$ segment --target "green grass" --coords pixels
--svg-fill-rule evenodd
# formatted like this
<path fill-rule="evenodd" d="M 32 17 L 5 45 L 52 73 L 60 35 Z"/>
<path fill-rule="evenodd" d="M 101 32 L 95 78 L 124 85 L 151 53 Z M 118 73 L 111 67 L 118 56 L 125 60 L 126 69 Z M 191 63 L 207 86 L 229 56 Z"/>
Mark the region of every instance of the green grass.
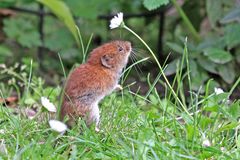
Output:
<path fill-rule="evenodd" d="M 149 91 L 144 95 L 132 92 L 126 83 L 123 91 L 115 92 L 105 98 L 100 104 L 101 116 L 101 132 L 95 133 L 94 126 L 87 128 L 84 122 L 80 118 L 76 126 L 69 130 L 64 134 L 60 134 L 50 129 L 48 122 L 51 119 L 55 119 L 58 115 L 47 112 L 40 103 L 41 96 L 48 97 L 59 109 L 62 86 L 47 86 L 42 78 L 35 75 L 34 70 L 35 63 L 31 61 L 30 66 L 21 67 L 20 73 L 17 66 L 0 70 L 0 79 L 9 79 L 8 83 L 0 83 L 0 98 L 6 98 L 14 91 L 19 98 L 17 105 L 13 107 L 9 106 L 4 103 L 0 103 L 0 159 L 7 159 L 105 159 L 171 159 L 175 160 L 182 159 L 240 159 L 240 124 L 239 120 L 240 116 L 240 100 L 235 100 L 231 102 L 227 101 L 230 95 L 239 84 L 240 76 L 229 91 L 218 95 L 214 93 L 214 82 L 210 79 L 204 87 L 198 91 L 192 91 L 191 72 L 191 67 L 188 61 L 188 53 L 186 43 L 182 60 L 178 66 L 174 80 L 169 88 L 170 83 L 166 84 L 161 80 L 163 71 L 166 66 L 163 66 L 157 77 L 152 80 L 149 72 L 146 76 L 149 87 Z M 134 65 L 135 65 L 148 59 L 144 58 L 135 63 L 125 70 L 122 80 L 124 82 Z M 33 119 L 29 119 L 26 113 L 26 108 L 34 108 L 37 113 Z M 155 86 L 160 83 L 167 89 L 164 94 L 158 93 Z M 62 67 L 65 78 L 66 76 L 63 63 L 59 54 L 60 63 L 59 67 Z M 184 94 L 186 87 L 189 91 L 189 98 Z M 207 140 L 211 143 L 209 147 L 202 143 Z M 187 70 L 183 70 L 184 63 L 187 67 Z M 161 98 L 160 95 L 166 95 Z"/>
<path fill-rule="evenodd" d="M 166 97 L 160 97 L 154 86 L 157 83 L 161 83 L 158 76 L 154 81 L 149 81 L 151 92 L 147 92 L 147 96 L 142 96 L 131 92 L 127 87 L 121 92 L 115 92 L 103 100 L 100 105 L 101 111 L 101 129 L 100 133 L 95 133 L 93 125 L 90 129 L 85 126 L 84 122 L 80 120 L 76 126 L 63 135 L 56 133 L 49 128 L 48 121 L 55 116 L 42 109 L 39 101 L 41 96 L 46 96 L 57 105 L 58 103 L 58 97 L 61 89 L 44 85 L 43 81 L 31 73 L 31 66 L 20 74 L 16 73 L 14 69 L 5 69 L 12 71 L 2 73 L 14 78 L 13 84 L 6 85 L 1 85 L 1 97 L 7 97 L 14 88 L 19 87 L 16 82 L 22 82 L 25 89 L 22 93 L 18 92 L 20 99 L 16 108 L 12 108 L 0 105 L 0 119 L 1 131 L 0 135 L 1 145 L 0 157 L 3 159 L 175 159 L 240 159 L 239 115 L 240 111 L 240 100 L 229 103 L 223 100 L 229 97 L 228 92 L 217 95 L 211 90 L 211 80 L 206 86 L 204 96 L 197 93 L 192 94 L 192 97 L 184 97 L 185 101 L 190 101 L 188 108 L 191 117 L 178 105 L 173 96 L 169 96 L 166 91 Z M 25 109 L 33 107 L 37 108 L 38 116 L 31 120 L 25 114 Z M 178 75 L 177 79 L 177 84 L 179 92 L 184 88 L 182 82 L 183 76 Z M 203 145 L 204 138 L 209 140 L 212 144 L 208 147 Z M 30 75 L 33 77 L 30 81 Z"/>

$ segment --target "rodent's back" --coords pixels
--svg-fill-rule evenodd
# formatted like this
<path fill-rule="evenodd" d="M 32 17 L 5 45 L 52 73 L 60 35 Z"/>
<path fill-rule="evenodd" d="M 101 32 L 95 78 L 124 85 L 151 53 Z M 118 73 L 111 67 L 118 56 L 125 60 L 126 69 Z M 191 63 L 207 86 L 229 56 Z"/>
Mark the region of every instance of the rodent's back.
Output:
<path fill-rule="evenodd" d="M 66 84 L 65 93 L 66 93 L 74 98 L 80 94 L 82 94 L 90 92 L 95 92 L 100 94 L 101 93 L 106 92 L 106 91 L 109 87 L 107 86 L 113 87 L 112 85 L 116 82 L 118 77 L 117 77 L 111 73 L 108 72 L 96 66 L 88 65 L 90 64 L 86 63 L 76 68 L 71 74 Z"/>

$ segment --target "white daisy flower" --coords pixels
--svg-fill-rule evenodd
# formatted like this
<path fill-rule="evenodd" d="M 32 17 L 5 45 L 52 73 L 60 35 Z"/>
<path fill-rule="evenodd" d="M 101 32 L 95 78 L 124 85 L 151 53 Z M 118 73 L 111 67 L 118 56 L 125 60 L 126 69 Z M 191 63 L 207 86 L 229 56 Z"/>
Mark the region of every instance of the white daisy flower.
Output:
<path fill-rule="evenodd" d="M 211 146 L 211 142 L 207 139 L 204 139 L 202 143 L 202 146 L 206 147 L 210 147 Z"/>
<path fill-rule="evenodd" d="M 214 88 L 214 91 L 216 95 L 218 95 L 222 93 L 224 93 L 224 91 L 220 88 Z"/>
<path fill-rule="evenodd" d="M 41 102 L 44 107 L 50 112 L 56 112 L 56 108 L 54 104 L 49 101 L 50 100 L 45 97 L 41 97 Z"/>
<path fill-rule="evenodd" d="M 0 64 L 0 68 L 6 69 L 4 68 L 6 68 L 6 65 L 4 64 Z"/>
<path fill-rule="evenodd" d="M 49 120 L 49 124 L 51 128 L 52 129 L 60 133 L 64 133 L 67 129 L 67 125 L 60 121 L 56 120 Z"/>
<path fill-rule="evenodd" d="M 225 147 L 221 147 L 220 149 L 222 152 L 226 150 Z"/>
<path fill-rule="evenodd" d="M 118 16 L 113 16 L 115 17 L 111 19 L 109 27 L 111 28 L 109 29 L 113 29 L 119 27 L 123 22 L 123 13 L 121 12 L 116 15 Z"/>
<path fill-rule="evenodd" d="M 0 129 L 0 134 L 4 134 L 5 132 L 5 130 L 4 129 Z"/>

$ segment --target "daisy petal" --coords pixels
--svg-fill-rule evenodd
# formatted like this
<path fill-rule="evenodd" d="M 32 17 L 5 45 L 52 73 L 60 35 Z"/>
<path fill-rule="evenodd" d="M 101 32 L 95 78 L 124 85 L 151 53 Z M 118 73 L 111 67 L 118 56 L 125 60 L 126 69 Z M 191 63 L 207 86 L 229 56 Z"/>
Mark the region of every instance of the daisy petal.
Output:
<path fill-rule="evenodd" d="M 216 95 L 218 95 L 222 93 L 224 93 L 224 91 L 220 88 L 214 88 L 214 91 Z"/>
<path fill-rule="evenodd" d="M 62 133 L 66 131 L 67 129 L 67 125 L 61 122 L 62 121 L 54 120 L 49 120 L 49 124 L 51 128 L 52 129 L 60 133 Z"/>
<path fill-rule="evenodd" d="M 111 19 L 109 27 L 110 27 L 110 29 L 118 28 L 123 22 L 123 13 L 121 12 L 116 15 L 118 16 L 115 16 Z"/>
<path fill-rule="evenodd" d="M 205 139 L 204 141 L 203 139 L 202 146 L 206 147 L 210 147 L 211 146 L 211 142 L 207 139 Z"/>
<path fill-rule="evenodd" d="M 45 97 L 41 97 L 41 102 L 44 107 L 50 112 L 56 112 L 56 108 L 54 104 L 49 101 L 50 100 Z"/>

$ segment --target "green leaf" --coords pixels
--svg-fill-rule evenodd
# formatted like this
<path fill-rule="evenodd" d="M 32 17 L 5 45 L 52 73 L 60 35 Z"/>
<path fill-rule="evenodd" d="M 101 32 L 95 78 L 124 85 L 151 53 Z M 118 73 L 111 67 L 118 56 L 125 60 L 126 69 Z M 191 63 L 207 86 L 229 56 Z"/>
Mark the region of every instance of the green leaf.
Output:
<path fill-rule="evenodd" d="M 5 60 L 13 55 L 12 51 L 7 47 L 3 45 L 0 45 L 0 63 L 5 63 Z"/>
<path fill-rule="evenodd" d="M 144 7 L 148 9 L 148 10 L 152 10 L 156 9 L 161 6 L 164 5 L 168 4 L 169 2 L 169 0 L 144 0 L 143 3 Z"/>
<path fill-rule="evenodd" d="M 209 20 L 212 27 L 215 27 L 216 23 L 221 17 L 223 12 L 222 11 L 222 1 L 220 0 L 221 1 L 217 0 L 207 0 L 206 3 L 207 1 L 206 6 L 206 8 Z"/>
<path fill-rule="evenodd" d="M 234 79 L 235 79 L 236 75 L 234 68 L 234 64 L 232 63 L 228 63 L 224 65 L 219 65 L 217 69 L 218 69 L 219 76 L 220 75 L 223 79 L 224 81 L 230 84 L 233 83 Z"/>
<path fill-rule="evenodd" d="M 150 110 L 146 112 L 147 118 L 147 119 L 151 120 L 154 119 L 158 119 L 159 117 L 159 113 L 156 107 L 158 106 L 156 105 L 154 106 L 150 106 L 153 108 L 150 108 Z"/>
<path fill-rule="evenodd" d="M 199 123 L 201 127 L 201 129 L 205 130 L 214 120 L 213 120 L 210 118 L 206 116 L 202 115 Z"/>
<path fill-rule="evenodd" d="M 236 22 L 240 21 L 240 7 L 237 8 L 232 10 L 228 13 L 228 14 L 224 16 L 224 18 L 219 21 L 224 24 L 229 23 L 236 21 L 238 21 Z"/>
<path fill-rule="evenodd" d="M 214 102 L 217 104 L 219 104 L 228 99 L 228 93 L 226 92 L 222 93 L 221 93 L 213 96 Z"/>
<path fill-rule="evenodd" d="M 7 47 L 3 45 L 0 45 L 0 56 L 12 56 L 12 54 L 11 50 Z"/>
<path fill-rule="evenodd" d="M 17 0 L 1 0 L 0 4 L 0 8 L 5 8 L 10 7 L 14 5 L 15 5 L 16 1 Z"/>
<path fill-rule="evenodd" d="M 200 43 L 199 43 L 197 47 L 197 51 L 201 52 L 208 48 L 224 48 L 226 44 L 224 37 L 220 37 L 216 35 L 208 35 L 208 36 L 204 38 L 204 40 Z"/>
<path fill-rule="evenodd" d="M 65 1 L 71 9 L 74 15 L 80 17 L 86 18 L 93 19 L 97 18 L 99 11 L 99 5 L 97 4 L 100 4 L 98 0 L 86 0 L 88 1 L 84 0 L 67 0 Z"/>
<path fill-rule="evenodd" d="M 155 105 L 157 105 L 159 103 L 157 97 L 156 97 L 152 94 L 150 94 L 149 97 L 150 101 Z"/>
<path fill-rule="evenodd" d="M 204 55 L 206 56 L 213 62 L 221 64 L 224 64 L 232 60 L 232 55 L 228 52 L 218 48 L 208 48 L 204 50 Z"/>
<path fill-rule="evenodd" d="M 139 144 L 139 150 L 142 151 L 140 152 L 145 154 L 149 148 L 146 146 L 149 146 L 154 147 L 155 145 L 155 138 L 154 133 L 149 127 L 147 130 L 146 128 L 143 132 L 143 130 L 140 132 L 139 132 L 138 136 L 138 140 L 144 143 L 145 144 Z"/>
<path fill-rule="evenodd" d="M 41 3 L 50 8 L 55 15 L 64 23 L 73 35 L 78 45 L 80 44 L 78 37 L 77 31 L 76 29 L 76 25 L 75 23 L 72 15 L 69 8 L 68 7 L 63 1 L 57 0 L 37 0 Z"/>
<path fill-rule="evenodd" d="M 166 45 L 171 49 L 177 53 L 183 54 L 183 49 L 184 51 L 183 47 L 175 43 L 169 42 L 167 42 Z"/>
<path fill-rule="evenodd" d="M 8 37 L 15 40 L 20 44 L 25 47 L 31 48 L 32 47 L 36 47 L 41 45 L 40 36 L 36 28 L 31 21 L 26 20 L 25 18 L 18 17 L 16 18 L 12 18 L 4 20 L 4 31 Z"/>
<path fill-rule="evenodd" d="M 186 124 L 186 125 L 190 125 L 191 124 L 192 126 L 193 122 L 192 119 L 190 117 L 186 112 L 182 112 L 180 115 L 183 119 Z"/>
<path fill-rule="evenodd" d="M 207 71 L 211 73 L 217 74 L 218 73 L 217 69 L 216 69 L 218 65 L 215 63 L 214 63 L 211 61 L 203 57 L 199 57 L 197 60 L 198 64 Z"/>
<path fill-rule="evenodd" d="M 70 32 L 64 27 L 57 27 L 59 28 L 55 28 L 55 31 L 49 34 L 48 38 L 45 41 L 45 47 L 46 47 L 54 51 L 58 51 L 57 52 L 64 50 L 62 49 L 66 49 L 73 48 L 73 46 L 75 43 L 75 42 Z"/>
<path fill-rule="evenodd" d="M 195 61 L 191 60 L 190 61 L 189 65 L 190 69 L 190 74 L 192 81 L 192 89 L 195 90 L 199 90 L 199 87 L 202 86 L 203 86 L 204 82 L 208 79 L 208 75 L 207 75 L 206 71 L 205 71 L 200 67 L 199 66 Z"/>
<path fill-rule="evenodd" d="M 224 34 L 225 32 L 224 36 L 226 43 L 229 49 L 234 47 L 240 44 L 240 24 L 229 24 L 231 25 L 227 25 L 224 30 Z"/>
<path fill-rule="evenodd" d="M 36 103 L 34 99 L 30 97 L 29 97 L 25 99 L 24 102 L 25 104 L 30 105 L 34 105 L 32 104 Z"/>
<path fill-rule="evenodd" d="M 216 131 L 217 134 L 223 131 L 229 130 L 233 129 L 238 126 L 238 123 L 236 122 L 232 122 L 232 123 L 225 125 L 220 128 Z"/>
<path fill-rule="evenodd" d="M 240 101 L 236 101 L 238 102 L 233 103 L 228 109 L 229 114 L 233 116 L 231 117 L 235 117 L 233 118 L 238 119 L 240 116 L 239 112 L 240 114 Z"/>
<path fill-rule="evenodd" d="M 22 2 L 22 3 L 26 4 L 31 3 L 36 1 L 34 0 L 21 0 Z"/>
<path fill-rule="evenodd" d="M 180 65 L 180 59 L 178 59 L 180 58 L 176 59 L 169 63 L 164 71 L 165 75 L 167 75 L 168 76 L 173 74 L 176 73 L 177 69 L 177 65 Z M 185 68 L 185 65 L 182 67 Z"/>
<path fill-rule="evenodd" d="M 108 156 L 101 152 L 96 152 L 98 153 L 93 153 L 93 157 L 95 157 L 92 159 L 103 159 L 108 160 L 112 159 L 112 158 Z M 78 157 L 74 158 L 77 159 L 77 158 Z"/>
<path fill-rule="evenodd" d="M 187 135 L 186 133 L 187 139 L 188 140 L 192 140 L 192 139 L 194 135 L 195 134 L 196 134 L 194 130 L 194 126 L 191 124 L 187 125 L 186 124 L 186 129 L 187 133 L 186 131 Z"/>
<path fill-rule="evenodd" d="M 20 36 L 18 39 L 19 43 L 23 46 L 30 48 L 33 46 L 40 46 L 41 42 L 40 41 L 39 33 L 37 31 L 34 31 L 27 33 L 27 36 Z"/>
<path fill-rule="evenodd" d="M 150 128 L 142 128 L 144 129 L 140 130 L 139 129 L 138 136 L 137 140 L 143 143 L 138 143 L 138 151 L 140 155 L 141 153 L 142 159 L 147 159 L 147 154 L 150 148 L 155 146 L 155 136 L 153 130 Z"/>
<path fill-rule="evenodd" d="M 209 101 L 210 104 L 208 104 L 208 106 L 205 107 L 204 110 L 205 111 L 218 112 L 219 108 L 219 106 L 217 105 L 210 105 L 211 104 Z"/>

